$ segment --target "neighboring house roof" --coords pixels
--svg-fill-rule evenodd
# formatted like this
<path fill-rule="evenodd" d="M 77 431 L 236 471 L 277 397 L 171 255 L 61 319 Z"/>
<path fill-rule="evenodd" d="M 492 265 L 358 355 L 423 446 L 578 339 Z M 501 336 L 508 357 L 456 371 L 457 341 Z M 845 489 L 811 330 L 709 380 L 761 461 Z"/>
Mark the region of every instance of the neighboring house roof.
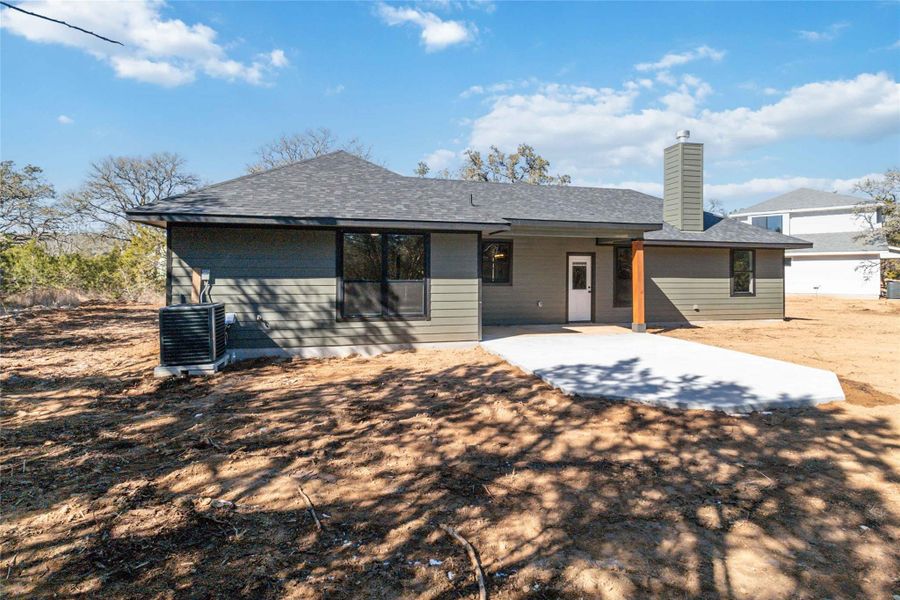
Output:
<path fill-rule="evenodd" d="M 780 195 L 749 207 L 736 211 L 733 216 L 764 212 L 797 210 L 846 206 L 853 206 L 863 203 L 874 202 L 870 199 L 806 188 L 801 188 L 796 190 Z"/>
<path fill-rule="evenodd" d="M 733 245 L 760 246 L 769 245 L 781 247 L 804 247 L 810 244 L 805 240 L 750 225 L 746 223 L 704 212 L 704 231 L 700 232 L 683 231 L 664 223 L 662 229 L 645 233 L 644 238 L 652 243 L 666 242 L 675 245 L 720 245 L 724 244 Z"/>
<path fill-rule="evenodd" d="M 794 250 L 792 252 L 811 254 L 820 253 L 835 253 L 866 252 L 870 253 L 885 252 L 890 249 L 884 236 L 879 233 L 877 237 L 873 239 L 865 234 L 866 232 L 855 231 L 853 232 L 836 232 L 809 234 L 801 234 L 803 239 L 812 243 L 813 247 Z"/>
<path fill-rule="evenodd" d="M 593 225 L 652 232 L 646 239 L 656 241 L 672 240 L 681 243 L 753 243 L 783 247 L 804 246 L 806 242 L 706 213 L 709 229 L 698 233 L 683 232 L 662 223 L 662 199 L 628 189 L 493 183 L 411 177 L 403 176 L 342 151 L 314 158 L 223 182 L 127 211 L 130 220 L 147 223 L 186 222 L 239 223 L 334 226 L 372 225 L 393 226 L 397 224 L 454 229 L 503 230 L 517 224 L 556 226 Z"/>

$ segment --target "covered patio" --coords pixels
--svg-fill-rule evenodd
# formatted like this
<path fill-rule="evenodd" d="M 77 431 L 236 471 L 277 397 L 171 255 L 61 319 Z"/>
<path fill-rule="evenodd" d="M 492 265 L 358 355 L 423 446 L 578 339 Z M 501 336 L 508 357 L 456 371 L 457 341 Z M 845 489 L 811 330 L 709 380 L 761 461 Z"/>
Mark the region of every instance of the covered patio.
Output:
<path fill-rule="evenodd" d="M 754 355 L 657 335 L 630 333 L 626 327 L 595 325 L 562 325 L 558 326 L 485 327 L 483 348 L 567 394 L 585 397 L 631 400 L 651 405 L 673 408 L 719 410 L 729 413 L 746 413 L 756 411 L 807 406 L 846 399 L 837 377 L 832 372 Z"/>

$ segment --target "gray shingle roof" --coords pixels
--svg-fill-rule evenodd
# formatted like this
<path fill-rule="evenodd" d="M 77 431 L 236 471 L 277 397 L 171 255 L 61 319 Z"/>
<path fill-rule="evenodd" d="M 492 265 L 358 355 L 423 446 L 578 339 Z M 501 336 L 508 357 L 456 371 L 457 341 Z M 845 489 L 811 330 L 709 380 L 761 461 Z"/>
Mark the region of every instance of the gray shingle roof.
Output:
<path fill-rule="evenodd" d="M 760 228 L 743 222 L 719 216 L 706 212 L 704 216 L 704 232 L 681 231 L 668 224 L 663 224 L 662 230 L 646 232 L 644 236 L 646 240 L 654 242 L 665 241 L 702 244 L 727 243 L 766 245 L 789 247 L 800 247 L 809 244 L 805 240 Z"/>
<path fill-rule="evenodd" d="M 881 234 L 875 240 L 860 237 L 861 232 L 835 232 L 812 234 L 801 234 L 803 239 L 813 244 L 812 248 L 799 249 L 794 252 L 809 253 L 836 252 L 881 252 L 889 249 L 886 239 Z"/>
<path fill-rule="evenodd" d="M 870 199 L 806 188 L 802 188 L 788 192 L 735 212 L 735 215 L 758 212 L 835 207 L 840 206 L 852 206 L 862 203 L 872 202 Z"/>
<path fill-rule="evenodd" d="M 221 222 L 263 218 L 270 222 L 310 221 L 326 225 L 350 221 L 391 221 L 508 226 L 513 220 L 555 221 L 630 225 L 640 229 L 663 229 L 647 233 L 647 239 L 687 242 L 746 242 L 789 246 L 804 242 L 755 227 L 706 214 L 709 229 L 700 233 L 682 232 L 662 223 L 662 199 L 628 189 L 491 183 L 409 177 L 401 175 L 341 151 L 219 183 L 129 211 L 129 219 L 143 222 L 209 220 Z"/>

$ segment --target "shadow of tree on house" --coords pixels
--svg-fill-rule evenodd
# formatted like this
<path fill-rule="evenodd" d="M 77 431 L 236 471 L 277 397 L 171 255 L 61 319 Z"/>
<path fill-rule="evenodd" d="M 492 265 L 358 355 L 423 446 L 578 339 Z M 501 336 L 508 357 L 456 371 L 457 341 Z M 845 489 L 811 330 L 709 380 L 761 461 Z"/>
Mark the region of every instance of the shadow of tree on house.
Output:
<path fill-rule="evenodd" d="M 74 379 L 6 386 L 2 433 L 5 507 L 3 571 L 9 596 L 196 597 L 398 597 L 455 598 L 476 592 L 464 552 L 436 529 L 439 522 L 454 525 L 479 551 L 492 595 L 523 598 L 596 597 L 887 597 L 896 592 L 898 517 L 897 431 L 887 419 L 831 407 L 778 411 L 741 418 L 713 412 L 665 410 L 631 403 L 567 397 L 481 351 L 432 351 L 346 359 L 248 363 L 206 379 L 154 381 L 137 370 L 107 376 L 94 372 L 87 386 Z M 639 365 L 616 365 L 623 380 L 641 382 Z M 297 487 L 310 496 L 324 527 L 317 530 Z M 702 390 L 711 397 L 743 392 L 715 384 Z"/>

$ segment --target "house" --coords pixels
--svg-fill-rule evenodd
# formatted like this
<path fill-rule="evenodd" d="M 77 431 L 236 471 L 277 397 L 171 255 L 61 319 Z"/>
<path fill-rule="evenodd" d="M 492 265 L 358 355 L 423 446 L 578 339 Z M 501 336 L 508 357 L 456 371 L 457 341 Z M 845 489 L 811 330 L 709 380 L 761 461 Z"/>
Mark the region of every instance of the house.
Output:
<path fill-rule="evenodd" d="M 406 177 L 341 151 L 224 182 L 128 211 L 130 221 L 166 228 L 168 254 L 166 300 L 168 304 L 198 301 L 201 271 L 208 271 L 212 300 L 223 302 L 236 319 L 228 336 L 233 358 L 283 354 L 323 356 L 425 346 L 472 345 L 481 339 L 482 325 L 590 322 L 630 324 L 638 332 L 649 322 L 684 322 L 708 319 L 783 319 L 784 250 L 807 247 L 808 242 L 702 211 L 703 146 L 684 137 L 665 151 L 665 199 L 659 199 L 633 190 L 492 183 Z"/>
<path fill-rule="evenodd" d="M 812 243 L 812 247 L 786 249 L 785 292 L 793 294 L 807 294 L 818 293 L 831 295 L 878 298 L 881 292 L 881 259 L 900 258 L 900 248 L 890 247 L 879 231 L 882 226 L 882 215 L 877 203 L 857 197 L 802 188 L 770 199 L 732 214 L 731 217 L 762 228 L 801 238 Z"/>

